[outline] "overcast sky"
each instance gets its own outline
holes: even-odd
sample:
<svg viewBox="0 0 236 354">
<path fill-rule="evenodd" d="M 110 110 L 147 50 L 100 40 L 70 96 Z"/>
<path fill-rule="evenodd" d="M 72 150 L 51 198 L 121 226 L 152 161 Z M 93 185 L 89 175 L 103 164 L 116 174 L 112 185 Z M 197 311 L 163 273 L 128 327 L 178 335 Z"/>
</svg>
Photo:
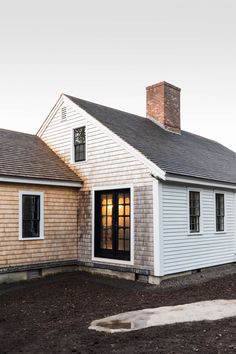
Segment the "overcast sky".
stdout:
<svg viewBox="0 0 236 354">
<path fill-rule="evenodd" d="M 32 133 L 36 133 L 48 113 L 62 92 L 102 104 L 141 115 L 145 115 L 145 87 L 164 80 L 181 88 L 181 109 L 182 129 L 187 130 L 217 140 L 236 151 L 236 15 L 236 0 L 230 0 L 98 0 L 37 0 L 1 0 L 0 5 L 0 95 L 1 99 L 0 112 L 0 127 Z"/>
</svg>

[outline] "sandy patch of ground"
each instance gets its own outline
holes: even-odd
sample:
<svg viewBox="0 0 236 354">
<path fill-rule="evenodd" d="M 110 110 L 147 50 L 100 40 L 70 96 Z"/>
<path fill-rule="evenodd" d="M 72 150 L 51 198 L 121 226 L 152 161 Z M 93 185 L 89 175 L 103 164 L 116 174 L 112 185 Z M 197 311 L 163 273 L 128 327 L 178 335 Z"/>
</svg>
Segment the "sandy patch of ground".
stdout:
<svg viewBox="0 0 236 354">
<path fill-rule="evenodd" d="M 204 301 L 181 305 L 160 307 L 127 312 L 108 317 L 98 320 L 93 321 L 90 326 L 89 329 L 111 333 L 126 332 L 156 326 L 160 326 L 178 323 L 198 321 L 210 321 L 223 319 L 236 316 L 236 300 L 226 300 L 216 299 L 218 300 Z"/>
</svg>

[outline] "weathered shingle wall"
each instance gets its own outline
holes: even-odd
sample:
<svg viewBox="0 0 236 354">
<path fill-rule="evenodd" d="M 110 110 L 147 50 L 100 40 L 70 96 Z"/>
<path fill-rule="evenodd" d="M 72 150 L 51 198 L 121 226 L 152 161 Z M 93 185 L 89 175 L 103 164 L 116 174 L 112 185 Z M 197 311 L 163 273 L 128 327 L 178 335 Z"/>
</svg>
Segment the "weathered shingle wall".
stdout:
<svg viewBox="0 0 236 354">
<path fill-rule="evenodd" d="M 76 259 L 77 257 L 77 196 L 78 190 L 76 189 L 53 187 L 0 183 L 0 268 L 30 264 Z M 33 191 L 44 192 L 44 240 L 19 240 L 19 191 Z"/>
</svg>

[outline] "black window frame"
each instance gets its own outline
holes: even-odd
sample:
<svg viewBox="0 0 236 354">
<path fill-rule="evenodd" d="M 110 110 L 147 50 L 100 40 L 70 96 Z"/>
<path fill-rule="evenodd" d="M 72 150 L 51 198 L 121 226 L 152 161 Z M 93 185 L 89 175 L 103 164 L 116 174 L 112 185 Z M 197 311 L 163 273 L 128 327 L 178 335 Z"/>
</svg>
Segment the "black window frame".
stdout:
<svg viewBox="0 0 236 354">
<path fill-rule="evenodd" d="M 41 202 L 42 204 L 41 196 L 40 194 L 28 193 L 22 193 L 21 196 L 21 239 L 38 239 L 42 238 L 41 221 L 42 216 L 41 213 Z"/>
<path fill-rule="evenodd" d="M 118 260 L 129 261 L 131 260 L 131 241 L 132 225 L 131 227 L 132 219 L 131 191 L 130 188 L 123 188 L 121 189 L 103 190 L 95 191 L 94 200 L 95 200 L 94 207 L 94 215 L 95 219 L 94 226 L 94 256 L 100 258 L 105 258 Z M 101 211 L 102 205 L 101 200 L 101 196 L 107 193 L 107 194 L 112 195 L 112 202 L 113 206 L 112 217 L 113 217 L 112 224 L 112 249 L 102 249 L 100 245 L 101 243 L 101 223 L 102 215 Z M 125 228 L 118 225 L 118 220 L 120 216 L 118 210 L 120 203 L 118 206 L 118 196 L 123 193 L 128 193 L 129 197 L 129 228 L 129 243 L 128 250 L 125 249 L 125 246 L 123 250 L 119 250 L 119 245 L 118 247 L 119 239 L 119 230 Z M 123 236 L 125 238 L 125 230 Z M 124 204 L 124 209 L 126 205 L 128 204 Z M 123 243 L 125 244 L 125 239 Z"/>
<path fill-rule="evenodd" d="M 74 158 L 74 162 L 81 162 L 86 161 L 86 137 L 87 133 L 86 131 L 86 127 L 85 125 L 73 129 L 73 140 Z M 76 136 L 76 131 L 80 131 L 78 130 L 84 130 L 80 137 Z M 76 141 L 79 140 L 80 138 L 80 141 Z"/>
<path fill-rule="evenodd" d="M 225 232 L 225 194 L 220 192 L 216 192 L 218 193 L 215 193 L 215 224 L 216 232 Z M 223 196 L 223 206 L 222 208 L 221 201 L 222 200 L 220 200 Z"/>
<path fill-rule="evenodd" d="M 189 233 L 192 234 L 200 234 L 201 230 L 201 195 L 200 191 L 194 190 L 189 190 L 189 206 L 188 204 L 189 212 Z"/>
</svg>

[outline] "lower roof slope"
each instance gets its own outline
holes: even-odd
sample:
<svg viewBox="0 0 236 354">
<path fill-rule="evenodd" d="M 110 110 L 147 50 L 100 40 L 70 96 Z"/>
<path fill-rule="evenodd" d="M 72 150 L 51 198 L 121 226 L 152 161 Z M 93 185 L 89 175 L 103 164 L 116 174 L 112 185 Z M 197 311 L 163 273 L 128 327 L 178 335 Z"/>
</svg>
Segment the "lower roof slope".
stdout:
<svg viewBox="0 0 236 354">
<path fill-rule="evenodd" d="M 80 182 L 79 178 L 55 153 L 38 137 L 34 135 L 2 129 L 0 129 L 0 176 L 16 177 L 21 178 L 30 178 L 59 181 L 76 182 Z"/>
<path fill-rule="evenodd" d="M 216 142 L 188 132 L 182 131 L 180 135 L 166 131 L 151 120 L 147 118 L 142 117 L 90 102 L 70 96 L 66 95 L 72 101 L 124 140 L 139 151 L 150 160 L 167 173 L 201 178 L 231 183 L 236 183 L 236 154 L 232 151 L 220 144 Z"/>
</svg>

